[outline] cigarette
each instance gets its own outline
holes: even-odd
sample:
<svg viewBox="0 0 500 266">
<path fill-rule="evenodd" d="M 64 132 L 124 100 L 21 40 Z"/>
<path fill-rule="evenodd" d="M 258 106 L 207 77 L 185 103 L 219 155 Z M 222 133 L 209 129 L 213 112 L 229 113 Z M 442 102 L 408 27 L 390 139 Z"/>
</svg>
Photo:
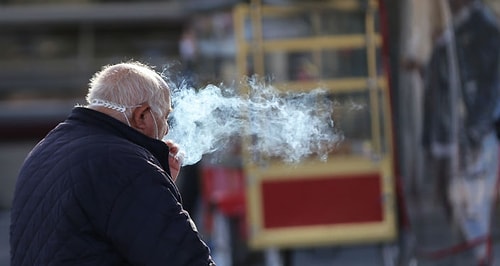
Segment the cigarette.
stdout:
<svg viewBox="0 0 500 266">
<path fill-rule="evenodd" d="M 173 154 L 172 152 L 169 152 L 169 156 L 170 156 L 176 160 L 179 161 L 180 164 L 182 164 L 184 159 L 184 153 L 183 153 L 179 151 L 177 154 Z"/>
</svg>

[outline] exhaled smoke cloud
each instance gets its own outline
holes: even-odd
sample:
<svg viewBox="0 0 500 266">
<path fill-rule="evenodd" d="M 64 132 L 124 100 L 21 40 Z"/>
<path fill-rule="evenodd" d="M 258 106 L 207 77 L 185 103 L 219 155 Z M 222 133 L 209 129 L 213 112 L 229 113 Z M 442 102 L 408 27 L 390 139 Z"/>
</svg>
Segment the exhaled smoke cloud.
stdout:
<svg viewBox="0 0 500 266">
<path fill-rule="evenodd" d="M 245 146 L 254 157 L 277 157 L 288 163 L 298 162 L 307 156 L 316 155 L 322 160 L 326 160 L 329 153 L 342 138 L 335 130 L 332 118 L 333 104 L 327 97 L 323 90 L 318 89 L 305 93 L 280 92 L 272 86 L 264 83 L 255 78 L 244 81 L 245 94 L 234 88 L 211 85 L 201 89 L 195 89 L 183 85 L 172 90 L 172 105 L 174 109 L 170 116 L 170 129 L 166 139 L 171 139 L 176 142 L 185 153 L 184 165 L 193 164 L 201 160 L 202 155 L 212 153 L 225 147 L 234 136 L 247 137 L 252 140 Z"/>
</svg>

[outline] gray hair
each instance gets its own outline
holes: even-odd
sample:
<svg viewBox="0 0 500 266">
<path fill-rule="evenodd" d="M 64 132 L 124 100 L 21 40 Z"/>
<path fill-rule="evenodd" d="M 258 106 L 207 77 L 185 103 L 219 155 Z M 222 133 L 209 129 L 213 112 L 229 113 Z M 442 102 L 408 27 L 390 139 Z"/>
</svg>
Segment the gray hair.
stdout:
<svg viewBox="0 0 500 266">
<path fill-rule="evenodd" d="M 101 100 L 119 105 L 119 106 L 130 107 L 136 106 L 144 103 L 148 103 L 153 111 L 163 117 L 166 115 L 164 111 L 170 108 L 169 103 L 167 100 L 170 93 L 168 86 L 164 79 L 151 67 L 139 62 L 131 61 L 133 62 L 120 63 L 112 65 L 106 65 L 90 79 L 89 90 L 86 99 L 89 105 L 93 102 Z M 125 112 L 126 116 L 130 116 L 131 110 L 127 108 Z"/>
</svg>

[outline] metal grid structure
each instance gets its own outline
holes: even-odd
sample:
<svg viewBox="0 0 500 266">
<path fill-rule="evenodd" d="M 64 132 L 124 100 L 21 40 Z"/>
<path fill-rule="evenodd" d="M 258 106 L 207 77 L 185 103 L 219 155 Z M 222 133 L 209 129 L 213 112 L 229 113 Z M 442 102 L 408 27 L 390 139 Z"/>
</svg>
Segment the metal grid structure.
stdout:
<svg viewBox="0 0 500 266">
<path fill-rule="evenodd" d="M 244 154 L 244 165 L 247 178 L 247 191 L 249 235 L 251 245 L 256 248 L 273 247 L 287 247 L 392 241 L 397 235 L 393 147 L 388 78 L 380 61 L 382 40 L 379 22 L 379 6 L 376 0 L 362 1 L 352 0 L 320 2 L 287 6 L 276 6 L 262 5 L 260 1 L 252 1 L 250 5 L 240 5 L 234 9 L 234 19 L 237 48 L 237 63 L 240 76 L 252 72 L 262 75 L 276 72 L 265 58 L 285 58 L 284 66 L 294 65 L 290 58 L 299 53 L 306 53 L 310 62 L 319 69 L 316 74 L 304 80 L 296 79 L 291 75 L 279 77 L 274 85 L 282 90 L 293 91 L 308 91 L 318 87 L 326 88 L 332 99 L 358 97 L 366 108 L 362 118 L 347 111 L 338 110 L 345 125 L 355 128 L 350 132 L 355 136 L 360 133 L 356 125 L 367 121 L 369 126 L 358 140 L 346 133 L 344 141 L 325 163 L 311 157 L 294 167 L 272 159 L 264 165 L 252 161 L 249 154 Z M 296 16 L 307 20 L 309 29 L 307 34 L 289 37 L 266 36 L 265 30 L 271 20 L 285 20 Z M 335 69 L 328 65 L 332 58 L 341 58 L 343 54 L 357 54 L 363 54 L 355 69 L 356 74 L 344 73 L 330 75 Z M 345 25 L 358 25 L 355 31 L 339 30 L 335 21 L 323 21 L 333 17 L 329 12 L 352 15 Z M 243 145 L 250 145 L 248 138 Z"/>
</svg>

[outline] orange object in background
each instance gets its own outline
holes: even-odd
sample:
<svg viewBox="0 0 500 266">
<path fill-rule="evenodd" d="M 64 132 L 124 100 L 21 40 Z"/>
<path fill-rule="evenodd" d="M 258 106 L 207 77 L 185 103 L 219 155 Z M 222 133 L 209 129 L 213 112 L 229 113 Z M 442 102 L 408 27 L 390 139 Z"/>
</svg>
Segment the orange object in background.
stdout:
<svg viewBox="0 0 500 266">
<path fill-rule="evenodd" d="M 244 185 L 245 181 L 242 169 L 234 168 L 229 168 L 221 166 L 202 167 L 202 193 L 204 201 L 205 202 L 212 205 L 216 205 L 224 215 L 230 216 L 241 215 L 245 213 L 245 189 Z"/>
<path fill-rule="evenodd" d="M 222 166 L 202 166 L 202 201 L 204 205 L 205 214 L 204 212 L 205 229 L 210 233 L 213 227 L 212 220 L 213 222 L 212 216 L 215 208 L 225 216 L 241 218 L 245 221 L 246 206 L 245 205 L 245 180 L 243 170 L 239 168 L 230 168 Z M 241 232 L 243 236 L 245 235 L 244 224 L 242 224 Z"/>
</svg>

